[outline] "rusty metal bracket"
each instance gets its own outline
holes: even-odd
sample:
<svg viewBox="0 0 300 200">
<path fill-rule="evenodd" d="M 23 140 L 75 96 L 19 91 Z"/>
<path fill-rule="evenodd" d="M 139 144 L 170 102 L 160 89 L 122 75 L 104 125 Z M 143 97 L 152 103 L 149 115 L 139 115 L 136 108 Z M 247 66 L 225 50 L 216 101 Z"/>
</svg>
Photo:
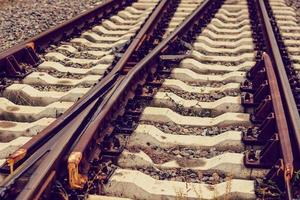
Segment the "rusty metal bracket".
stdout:
<svg viewBox="0 0 300 200">
<path fill-rule="evenodd" d="M 142 107 L 140 103 L 137 99 L 130 99 L 127 104 L 126 107 L 126 113 L 130 114 L 131 115 L 137 116 L 141 114 L 142 112 Z"/>
<path fill-rule="evenodd" d="M 264 64 L 263 60 L 260 59 L 247 73 L 246 76 L 249 80 L 253 80 L 258 72 L 264 68 Z"/>
<path fill-rule="evenodd" d="M 14 171 L 14 167 L 15 163 L 16 163 L 24 158 L 27 152 L 27 150 L 22 148 L 19 149 L 11 155 L 9 156 L 11 157 L 7 158 L 7 159 L 6 163 L 7 162 L 10 169 L 10 173 L 12 173 Z"/>
<path fill-rule="evenodd" d="M 253 87 L 252 82 L 247 79 L 245 81 L 241 83 L 240 90 L 243 92 L 253 93 L 254 92 L 254 88 Z"/>
<path fill-rule="evenodd" d="M 264 81 L 262 80 L 260 81 L 260 85 L 255 85 L 255 88 L 253 82 L 251 82 L 248 80 L 247 80 L 241 84 L 240 89 L 243 91 L 241 97 L 241 102 L 243 106 L 248 107 L 255 107 L 261 103 L 266 97 L 269 93 L 269 85 L 267 81 L 265 79 Z"/>
<path fill-rule="evenodd" d="M 115 136 L 117 135 L 113 135 L 113 136 L 105 140 L 101 143 L 101 154 L 104 155 L 113 156 L 117 156 L 121 154 L 125 147 L 121 144 L 121 141 Z M 127 139 L 128 138 L 124 139 L 127 140 Z"/>
<path fill-rule="evenodd" d="M 79 165 L 82 158 L 82 153 L 80 152 L 72 152 L 70 156 L 68 158 L 68 164 L 69 184 L 71 188 L 78 188 L 76 189 L 83 188 L 88 178 L 86 176 L 79 173 Z"/>
<path fill-rule="evenodd" d="M 163 80 L 158 73 L 152 74 L 153 73 L 149 74 L 146 80 L 146 82 L 147 80 L 146 85 L 153 87 L 159 87 L 163 84 Z"/>
<path fill-rule="evenodd" d="M 255 124 L 259 124 L 263 122 L 264 119 L 268 116 L 271 111 L 272 113 L 272 101 L 270 95 L 269 95 L 262 101 L 261 101 L 257 108 L 253 111 L 255 112 L 251 114 L 250 117 L 251 122 Z"/>
<path fill-rule="evenodd" d="M 243 106 L 248 108 L 249 107 L 254 107 L 256 104 L 254 102 L 253 94 L 252 94 L 248 92 L 242 92 L 241 97 L 241 103 Z"/>
<path fill-rule="evenodd" d="M 34 45 L 32 45 L 28 44 L 16 54 L 12 54 L 5 57 L 0 60 L 0 65 L 2 69 L 0 69 L 1 73 L 0 77 L 13 78 L 21 78 L 25 77 L 29 72 L 30 74 L 31 67 L 35 67 L 39 64 L 41 60 L 34 50 Z"/>
<path fill-rule="evenodd" d="M 154 87 L 150 85 L 146 85 L 145 87 L 141 86 L 138 86 L 137 90 L 136 91 L 137 96 L 136 97 L 137 99 L 152 100 L 155 93 L 157 89 L 157 88 Z"/>
<path fill-rule="evenodd" d="M 277 129 L 276 123 L 275 121 L 275 117 L 274 113 L 270 113 L 264 120 L 260 125 L 257 130 L 253 130 L 253 128 L 249 128 L 246 132 L 243 132 L 243 134 L 242 141 L 247 145 L 262 145 L 266 144 L 269 139 L 274 135 Z"/>
<path fill-rule="evenodd" d="M 291 183 L 285 183 L 292 178 L 292 175 L 293 171 L 292 166 L 285 165 L 283 159 L 278 159 L 276 163 L 272 167 L 265 177 L 265 180 L 271 180 L 276 183 L 277 187 L 278 186 L 283 192 L 286 186 L 287 187 L 291 189 Z M 283 183 L 282 180 L 285 180 Z"/>
<path fill-rule="evenodd" d="M 267 143 L 264 147 L 263 150 L 259 151 L 252 150 L 245 153 L 244 162 L 245 166 L 251 168 L 271 168 L 278 159 L 280 154 L 279 145 L 279 139 L 278 134 L 275 134 Z"/>
<path fill-rule="evenodd" d="M 267 80 L 266 80 L 262 82 L 261 85 L 258 86 L 256 92 L 255 92 L 253 97 L 254 101 L 256 104 L 260 104 L 262 100 L 263 101 L 266 97 L 268 94 L 269 96 L 269 84 Z"/>
</svg>

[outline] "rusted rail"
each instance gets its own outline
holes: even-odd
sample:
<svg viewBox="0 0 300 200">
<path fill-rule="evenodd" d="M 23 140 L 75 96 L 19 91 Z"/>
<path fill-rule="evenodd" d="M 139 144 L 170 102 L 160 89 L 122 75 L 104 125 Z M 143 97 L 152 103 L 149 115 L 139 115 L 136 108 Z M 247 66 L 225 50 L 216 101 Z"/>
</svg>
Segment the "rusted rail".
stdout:
<svg viewBox="0 0 300 200">
<path fill-rule="evenodd" d="M 292 199 L 291 186 L 291 180 L 293 175 L 294 167 L 293 165 L 294 161 L 291 144 L 291 140 L 287 122 L 285 115 L 284 109 L 283 108 L 282 97 L 281 97 L 278 83 L 278 79 L 276 77 L 274 69 L 270 58 L 267 54 L 263 54 L 264 64 L 265 62 L 265 67 L 268 78 L 268 82 L 270 86 L 270 90 L 272 101 L 274 112 L 276 117 L 276 121 L 280 143 L 283 159 L 283 165 L 281 166 L 284 174 L 283 176 L 286 187 L 288 199 Z"/>
<path fill-rule="evenodd" d="M 291 134 L 293 134 L 294 142 L 299 156 L 300 150 L 300 119 L 295 98 L 293 95 L 286 70 L 279 48 L 268 14 L 265 4 L 265 0 L 259 0 L 258 2 L 263 25 L 264 34 L 267 42 L 268 52 L 274 65 L 276 74 L 278 78 L 279 83 L 279 87 L 283 95 L 282 95 L 286 111 L 287 117 L 288 115 L 289 126 L 292 130 Z"/>
<path fill-rule="evenodd" d="M 288 123 L 282 100 L 282 96 L 279 89 L 278 79 L 275 74 L 275 71 L 270 58 L 267 53 L 263 53 L 262 60 L 253 67 L 248 74 L 248 78 L 251 80 L 251 84 L 247 81 L 241 89 L 245 91 L 253 89 L 254 93 L 245 92 L 241 101 L 247 106 L 251 105 L 253 106 L 258 105 L 252 115 L 251 120 L 255 122 L 262 120 L 262 121 L 259 125 L 258 131 L 254 134 L 252 132 L 245 134 L 243 140 L 249 144 L 263 144 L 265 145 L 262 151 L 260 151 L 258 155 L 253 151 L 247 152 L 245 158 L 245 165 L 248 167 L 260 167 L 271 168 L 279 164 L 279 168 L 275 176 L 282 176 L 287 193 L 288 199 L 292 199 L 291 181 L 294 169 L 294 161 L 290 135 L 290 132 L 288 128 Z M 270 170 L 269 176 L 274 176 L 274 171 Z"/>
<path fill-rule="evenodd" d="M 151 90 L 144 91 L 140 86 L 146 84 L 160 84 L 159 78 L 152 80 L 152 76 L 161 68 L 160 62 L 167 60 L 176 61 L 186 56 L 185 51 L 180 50 L 178 46 L 183 46 L 188 49 L 187 43 L 191 43 L 194 39 L 195 32 L 199 32 L 210 20 L 212 15 L 221 5 L 222 1 L 206 0 L 172 33 L 155 47 L 155 38 L 158 25 L 153 22 L 165 17 L 168 13 L 163 11 L 173 1 L 163 0 L 158 6 L 132 42 L 122 57 L 116 64 L 109 75 L 105 77 L 64 115 L 48 129 L 38 136 L 36 140 L 31 141 L 9 158 L 10 167 L 20 160 L 25 161 L 3 185 L 9 190 L 6 186 L 15 184 L 16 179 L 27 173 L 28 169 L 32 166 L 36 168 L 19 194 L 18 199 L 29 199 L 35 196 L 40 197 L 59 175 L 56 171 L 60 170 L 68 176 L 69 185 L 71 189 L 82 189 L 86 184 L 91 161 L 100 160 L 101 146 L 104 140 L 113 133 L 115 126 L 111 123 L 124 113 L 124 108 L 128 101 L 137 93 L 150 96 Z M 249 81 L 242 85 L 242 90 L 247 92 L 243 97 L 244 105 L 255 108 L 250 120 L 260 128 L 255 133 L 250 131 L 244 134 L 243 140 L 246 144 L 261 145 L 263 150 L 259 152 L 251 151 L 245 154 L 245 165 L 251 167 L 272 168 L 266 178 L 270 180 L 276 180 L 279 185 L 283 182 L 287 200 L 292 198 L 291 180 L 299 151 L 299 133 L 300 129 L 299 116 L 293 95 L 290 87 L 285 69 L 263 0 L 256 0 L 262 27 L 266 50 L 262 56 L 262 60 L 256 64 L 248 74 Z M 139 51 L 144 51 L 141 57 L 135 57 Z M 153 49 L 147 56 L 143 58 L 151 49 Z M 29 158 L 29 152 L 34 154 Z M 40 163 L 33 165 L 39 159 Z M 22 159 L 27 156 L 28 160 Z"/>
<path fill-rule="evenodd" d="M 5 51 L 0 53 L 0 78 L 21 78 L 25 77 L 29 72 L 30 74 L 32 68 L 37 66 L 41 61 L 37 53 L 41 53 L 52 44 L 55 44 L 63 40 L 66 40 L 71 37 L 80 33 L 109 15 L 115 12 L 121 8 L 133 2 L 133 0 L 107 0 L 102 3 L 94 8 L 90 9 L 75 17 L 65 22 L 34 37 L 29 39 L 24 42 L 9 49 Z M 7 86 L 8 82 L 1 80 L 0 83 L 0 91 Z"/>
<path fill-rule="evenodd" d="M 154 33 L 154 26 L 152 22 L 158 21 L 159 17 L 163 15 L 169 13 L 159 12 L 156 10 L 153 14 L 141 29 L 136 36 L 132 41 L 130 45 L 124 54 L 121 58 L 116 64 L 113 68 L 109 76 L 104 77 L 100 82 L 87 93 L 77 102 L 60 117 L 56 120 L 49 126 L 22 147 L 8 158 L 8 163 L 11 167 L 2 168 L 2 172 L 6 168 L 6 172 L 11 168 L 19 166 L 22 160 L 28 155 L 35 151 L 46 141 L 51 137 L 69 121 L 75 116 L 81 112 L 89 103 L 99 96 L 100 91 L 108 85 L 110 85 L 115 82 L 118 77 L 122 73 L 122 69 L 129 66 L 125 66 L 131 55 L 139 49 L 144 47 L 140 46 L 143 41 L 154 34 L 159 34 L 156 32 Z M 158 10 L 162 10 L 165 8 L 166 4 L 160 4 Z"/>
<path fill-rule="evenodd" d="M 176 1 L 170 1 L 170 4 L 167 4 L 167 1 L 162 1 L 149 19 L 145 24 L 145 25 L 137 35 L 130 45 L 127 50 L 122 57 L 116 64 L 114 68 L 112 69 L 111 74 L 120 74 L 124 75 L 134 66 L 136 61 L 132 59 L 133 55 L 137 52 L 142 49 L 142 50 L 149 49 L 149 45 L 146 49 L 142 44 L 145 41 L 149 42 L 153 37 L 158 40 L 162 39 L 157 37 L 161 34 L 159 34 L 154 30 L 153 21 L 156 21 L 165 14 L 169 14 L 166 8 L 168 6 L 170 7 L 172 2 Z M 82 188 L 86 182 L 86 178 L 84 175 L 80 175 L 79 172 L 78 165 L 83 157 L 83 155 L 77 152 L 72 152 L 68 159 L 69 183 L 72 188 Z M 79 143 L 84 142 L 84 144 L 76 144 L 87 147 L 89 140 L 84 131 L 81 135 L 84 135 L 83 140 L 80 140 Z M 106 108 L 101 107 L 101 112 L 111 112 L 111 110 L 107 110 L 107 106 Z M 89 152 L 93 152 L 94 145 L 88 146 Z M 100 123 L 94 121 L 89 126 L 94 126 Z M 88 156 L 84 156 L 84 158 L 94 156 L 90 155 Z M 118 89 L 118 86 L 113 87 Z M 96 115 L 99 113 L 97 112 L 94 114 Z M 103 139 L 104 135 L 100 139 Z M 110 98 L 106 98 L 107 100 Z M 107 116 L 106 114 L 103 116 Z M 99 139 L 98 137 L 98 143 Z M 88 167 L 85 168 L 88 169 Z"/>
<path fill-rule="evenodd" d="M 272 168 L 265 179 L 275 181 L 282 190 L 285 191 L 285 199 L 293 199 L 293 193 L 291 183 L 292 178 L 299 162 L 299 158 L 300 136 L 300 120 L 298 111 L 286 70 L 280 51 L 267 9 L 265 0 L 256 0 L 255 2 L 259 23 L 261 29 L 257 31 L 257 40 L 259 40 L 263 50 L 267 52 L 263 54 L 263 60 L 255 65 L 247 75 L 251 82 L 246 81 L 240 89 L 247 91 L 244 95 L 242 101 L 247 106 L 251 105 L 257 108 L 251 117 L 251 121 L 259 125 L 258 131 L 249 130 L 244 135 L 243 140 L 246 144 L 259 145 L 264 145 L 260 152 L 252 150 L 245 155 L 245 165 L 251 167 Z"/>
<path fill-rule="evenodd" d="M 111 122 L 124 112 L 124 107 L 129 99 L 134 96 L 134 92 L 138 86 L 140 84 L 144 83 L 148 75 L 154 73 L 157 69 L 160 55 L 169 49 L 175 50 L 177 54 L 176 49 L 172 49 L 172 42 L 178 43 L 178 38 L 182 38 L 190 41 L 194 38 L 189 37 L 189 35 L 196 35 L 191 33 L 199 31 L 211 19 L 211 15 L 219 8 L 222 2 L 208 0 L 205 1 L 178 27 L 143 59 L 134 66 L 128 73 L 121 82 L 117 85 L 113 91 L 112 95 L 104 104 L 100 112 L 95 114 L 94 118 L 84 132 L 78 142 L 74 147 L 69 157 L 68 162 L 69 179 L 70 185 L 74 188 L 82 188 L 86 182 L 86 178 L 84 174 L 88 169 L 87 163 L 95 157 L 91 152 L 99 152 L 100 144 L 106 136 L 111 134 L 113 131 L 113 127 L 109 125 Z"/>
<path fill-rule="evenodd" d="M 32 68 L 36 66 L 40 63 L 40 59 L 37 53 L 41 53 L 52 44 L 60 42 L 80 33 L 99 21 L 117 11 L 121 8 L 133 2 L 133 0 L 108 0 L 95 7 L 55 27 L 27 40 L 21 44 L 15 46 L 1 53 L 0 54 L 0 92 L 12 82 L 6 80 L 5 78 L 22 78 L 32 71 Z M 101 88 L 99 83 L 96 91 L 91 91 L 85 95 L 92 98 L 82 98 L 68 109 L 64 114 L 56 120 L 49 126 L 27 143 L 9 157 L 5 166 L 1 166 L 1 171 L 7 173 L 17 167 L 43 144 L 47 141 L 77 115 L 102 93 L 100 91 L 104 89 L 115 81 L 117 77 L 116 75 L 111 75 L 101 82 Z"/>
<path fill-rule="evenodd" d="M 36 53 L 41 53 L 52 44 L 69 38 L 79 33 L 111 14 L 117 11 L 124 6 L 134 2 L 133 0 L 108 0 L 97 6 L 61 24 L 32 38 L 1 53 L 0 54 L 0 73 L 1 71 L 0 80 L 4 77 L 9 78 L 22 78 L 30 72 L 32 67 L 34 67 L 38 64 L 40 59 Z M 81 112 L 90 103 L 99 96 L 99 91 L 105 89 L 105 85 L 109 85 L 116 80 L 116 76 L 114 75 L 108 77 L 95 87 L 95 90 L 89 92 L 84 96 L 89 98 L 82 98 L 70 108 L 61 116 L 39 134 L 23 146 L 9 157 L 6 166 L 2 166 L 1 171 L 4 172 L 8 172 L 19 166 L 25 158 L 26 158 L 38 149 L 41 145 L 47 141 L 60 129 L 65 126 L 67 122 L 68 122 Z M 0 91 L 6 87 L 7 81 L 2 86 L 0 81 Z M 11 59 L 15 60 L 13 62 L 9 61 Z M 26 64 L 26 70 L 24 67 Z"/>
</svg>

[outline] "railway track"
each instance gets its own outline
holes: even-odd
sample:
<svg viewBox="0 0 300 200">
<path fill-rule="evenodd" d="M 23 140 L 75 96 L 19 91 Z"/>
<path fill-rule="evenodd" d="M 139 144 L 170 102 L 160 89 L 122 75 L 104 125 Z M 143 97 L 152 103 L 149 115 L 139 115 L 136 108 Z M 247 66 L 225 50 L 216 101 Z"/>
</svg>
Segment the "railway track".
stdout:
<svg viewBox="0 0 300 200">
<path fill-rule="evenodd" d="M 5 87 L 1 96 L 2 105 L 1 138 L 4 143 L 1 153 L 4 165 L 1 170 L 6 178 L 1 184 L 1 195 L 6 198 L 29 199 L 34 198 L 147 199 L 290 199 L 299 197 L 299 141 L 298 84 L 299 46 L 296 41 L 299 37 L 295 12 L 281 0 L 257 1 L 244 0 L 206 1 L 185 0 L 171 2 L 176 6 L 167 17 L 158 14 L 159 9 L 170 9 L 165 1 L 152 1 L 140 0 L 130 5 L 78 37 L 48 48 L 42 56 L 43 62 L 30 73 L 18 82 Z M 165 20 L 160 25 L 152 19 Z M 145 34 L 144 29 L 153 31 Z"/>
<path fill-rule="evenodd" d="M 79 98 L 89 90 L 104 74 L 114 60 L 115 55 L 121 47 L 125 45 L 140 27 L 152 10 L 157 4 L 158 1 L 141 1 L 133 4 L 120 11 L 115 15 L 95 26 L 92 29 L 85 32 L 79 37 L 51 48 L 43 56 L 43 62 L 31 73 L 22 80 L 6 87 L 1 96 L 1 140 L 2 144 L 1 159 L 5 159 L 19 147 L 26 143 L 33 136 L 42 130 L 52 122 L 65 111 Z"/>
</svg>

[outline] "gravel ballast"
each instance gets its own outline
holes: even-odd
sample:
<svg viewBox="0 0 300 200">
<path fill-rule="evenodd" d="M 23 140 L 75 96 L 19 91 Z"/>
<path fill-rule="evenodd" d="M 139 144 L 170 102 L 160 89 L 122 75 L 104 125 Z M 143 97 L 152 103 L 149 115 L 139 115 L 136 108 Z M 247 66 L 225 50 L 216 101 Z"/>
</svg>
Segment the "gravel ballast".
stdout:
<svg viewBox="0 0 300 200">
<path fill-rule="evenodd" d="M 0 0 L 0 52 L 1 52 L 36 35 L 69 19 L 88 9 L 93 7 L 100 3 L 103 0 Z"/>
<path fill-rule="evenodd" d="M 219 173 L 213 172 L 215 173 L 203 172 L 205 173 L 195 171 L 190 169 L 173 169 L 165 170 L 159 169 L 152 167 L 150 167 L 145 169 L 143 168 L 138 168 L 136 169 L 150 176 L 155 179 L 160 180 L 178 181 L 182 182 L 193 183 L 204 183 L 208 184 L 213 185 L 230 180 L 230 177 L 226 177 L 226 175 L 221 173 Z"/>
<path fill-rule="evenodd" d="M 286 0 L 287 5 L 292 7 L 296 10 L 297 16 L 298 24 L 300 24 L 300 1 L 298 0 Z"/>
<path fill-rule="evenodd" d="M 165 123 L 161 123 L 150 121 L 141 121 L 140 124 L 145 124 L 152 125 L 161 130 L 162 132 L 170 134 L 189 135 L 211 136 L 218 135 L 227 131 L 242 131 L 246 132 L 249 127 L 241 126 L 230 126 L 220 127 L 216 126 L 212 127 L 195 127 L 184 125 L 179 125 L 172 122 Z"/>
<path fill-rule="evenodd" d="M 227 96 L 238 96 L 239 94 L 239 92 L 235 91 L 215 92 L 209 93 L 194 93 L 188 92 L 181 90 L 170 88 L 165 88 L 163 87 L 159 89 L 159 92 L 166 92 L 173 93 L 182 98 L 188 100 L 196 100 L 200 102 L 213 102 L 218 100 Z"/>
</svg>

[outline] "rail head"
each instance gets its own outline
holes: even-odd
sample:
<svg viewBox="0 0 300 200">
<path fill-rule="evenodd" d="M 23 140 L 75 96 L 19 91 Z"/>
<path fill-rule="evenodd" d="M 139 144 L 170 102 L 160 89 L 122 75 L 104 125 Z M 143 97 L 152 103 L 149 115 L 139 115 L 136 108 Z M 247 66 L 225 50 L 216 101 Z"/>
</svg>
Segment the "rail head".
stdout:
<svg viewBox="0 0 300 200">
<path fill-rule="evenodd" d="M 279 136 L 282 155 L 284 162 L 284 169 L 283 169 L 285 176 L 286 179 L 290 181 L 293 175 L 294 168 L 293 165 L 294 161 L 291 140 L 288 125 L 288 121 L 286 118 L 286 113 L 285 113 L 283 104 L 282 99 L 283 98 L 280 92 L 278 81 L 278 78 L 276 78 L 275 70 L 273 65 L 271 59 L 267 53 L 263 53 L 262 59 L 263 59 L 270 88 L 270 92 L 276 121 L 278 134 Z"/>
</svg>

